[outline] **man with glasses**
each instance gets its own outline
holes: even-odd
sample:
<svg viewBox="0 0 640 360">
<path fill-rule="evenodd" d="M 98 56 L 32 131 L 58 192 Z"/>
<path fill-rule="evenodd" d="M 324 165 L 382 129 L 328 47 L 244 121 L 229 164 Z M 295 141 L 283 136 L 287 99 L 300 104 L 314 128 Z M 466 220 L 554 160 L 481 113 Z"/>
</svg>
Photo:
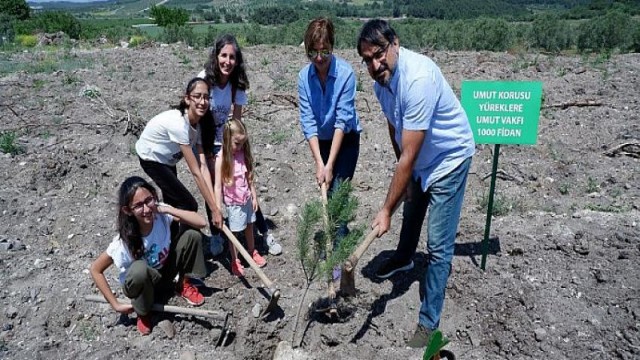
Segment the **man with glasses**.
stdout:
<svg viewBox="0 0 640 360">
<path fill-rule="evenodd" d="M 456 235 L 471 158 L 475 151 L 475 145 L 467 117 L 457 97 L 443 76 L 438 66 L 429 58 L 400 46 L 398 36 L 385 20 L 370 20 L 363 26 L 358 37 L 357 50 L 370 75 L 375 81 L 374 90 L 387 119 L 390 138 L 398 161 L 383 205 L 372 223 L 373 228 L 377 227 L 379 237 L 389 230 L 393 209 L 404 199 L 403 222 L 396 251 L 376 272 L 377 278 L 386 279 L 397 273 L 411 270 L 415 266 L 412 259 L 416 251 L 421 229 L 428 208 L 427 229 L 427 268 L 424 277 L 424 297 L 420 308 L 418 325 L 407 346 L 419 348 L 426 346 L 431 333 L 438 327 L 443 306 L 446 284 L 450 273 Z"/>
</svg>

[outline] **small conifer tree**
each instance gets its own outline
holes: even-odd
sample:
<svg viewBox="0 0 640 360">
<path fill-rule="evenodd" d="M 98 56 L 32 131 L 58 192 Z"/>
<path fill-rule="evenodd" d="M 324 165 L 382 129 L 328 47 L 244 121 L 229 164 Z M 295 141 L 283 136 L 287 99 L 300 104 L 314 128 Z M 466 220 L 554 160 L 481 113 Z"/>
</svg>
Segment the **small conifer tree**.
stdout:
<svg viewBox="0 0 640 360">
<path fill-rule="evenodd" d="M 357 200 L 352 194 L 352 186 L 350 182 L 344 181 L 338 184 L 337 188 L 329 199 L 326 208 L 326 214 L 323 214 L 325 210 L 320 200 L 313 200 L 306 203 L 304 207 L 297 226 L 297 246 L 299 259 L 305 276 L 306 287 L 300 302 L 295 324 L 293 335 L 295 339 L 299 317 L 308 291 L 312 283 L 319 277 L 326 279 L 329 284 L 332 280 L 333 269 L 340 266 L 350 255 L 363 236 L 363 228 L 352 229 L 348 234 L 341 234 L 340 229 L 345 227 L 350 222 L 354 220 L 358 204 Z M 328 244 L 332 244 L 332 251 L 326 251 Z M 304 333 L 299 343 L 303 341 Z"/>
</svg>

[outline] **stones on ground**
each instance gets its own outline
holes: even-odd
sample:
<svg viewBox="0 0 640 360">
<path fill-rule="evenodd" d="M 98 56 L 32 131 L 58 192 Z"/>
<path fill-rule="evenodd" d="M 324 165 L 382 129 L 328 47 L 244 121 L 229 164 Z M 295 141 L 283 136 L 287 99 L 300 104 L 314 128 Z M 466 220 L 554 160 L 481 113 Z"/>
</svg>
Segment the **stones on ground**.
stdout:
<svg viewBox="0 0 640 360">
<path fill-rule="evenodd" d="M 576 244 L 573 246 L 573 250 L 577 253 L 581 255 L 588 255 L 589 253 L 590 252 L 588 243 L 585 241 L 581 241 L 580 243 Z"/>
<path fill-rule="evenodd" d="M 18 313 L 18 309 L 10 305 L 6 308 L 5 309 L 5 316 L 10 319 L 15 319 Z"/>
<path fill-rule="evenodd" d="M 180 356 L 180 360 L 196 360 L 196 358 L 195 353 L 194 353 L 190 351 L 184 351 Z"/>
<path fill-rule="evenodd" d="M 15 251 L 20 251 L 26 249 L 26 247 L 21 241 L 17 240 L 10 240 L 5 238 L 1 238 L 3 239 L 0 239 L 0 252 L 5 252 L 10 250 Z"/>
<path fill-rule="evenodd" d="M 293 349 L 290 343 L 286 341 L 281 341 L 277 346 L 273 356 L 273 360 L 310 360 L 314 358 L 312 357 L 301 349 L 297 348 L 298 349 Z"/>
<path fill-rule="evenodd" d="M 167 337 L 168 339 L 172 339 L 175 337 L 176 331 L 171 321 L 165 319 L 165 320 L 160 321 L 157 326 L 158 328 L 162 330 Z"/>
<path fill-rule="evenodd" d="M 252 310 L 252 314 L 254 318 L 258 318 L 260 315 L 262 311 L 262 306 L 260 303 L 256 303 L 253 307 Z"/>
<path fill-rule="evenodd" d="M 547 335 L 547 331 L 545 329 L 541 328 L 538 328 L 534 330 L 534 336 L 536 340 L 536 341 L 540 342 L 544 341 Z"/>
<path fill-rule="evenodd" d="M 45 261 L 41 259 L 36 259 L 34 262 L 33 266 L 39 269 L 43 269 L 47 267 L 47 265 Z"/>
<path fill-rule="evenodd" d="M 599 269 L 597 270 L 595 270 L 594 275 L 598 283 L 604 283 L 609 281 L 609 278 L 607 274 L 603 271 Z"/>
<path fill-rule="evenodd" d="M 214 344 L 219 341 L 220 338 L 223 334 L 222 328 L 213 327 L 209 332 L 209 335 Z"/>
<path fill-rule="evenodd" d="M 145 350 L 143 349 L 148 349 L 152 347 L 152 341 L 154 333 L 152 331 L 151 336 L 143 336 L 139 334 L 136 330 L 132 340 L 131 343 L 134 348 Z"/>
<path fill-rule="evenodd" d="M 298 208 L 295 204 L 289 203 L 291 204 L 287 204 L 284 216 L 287 220 L 293 220 L 297 214 L 298 210 Z"/>
</svg>

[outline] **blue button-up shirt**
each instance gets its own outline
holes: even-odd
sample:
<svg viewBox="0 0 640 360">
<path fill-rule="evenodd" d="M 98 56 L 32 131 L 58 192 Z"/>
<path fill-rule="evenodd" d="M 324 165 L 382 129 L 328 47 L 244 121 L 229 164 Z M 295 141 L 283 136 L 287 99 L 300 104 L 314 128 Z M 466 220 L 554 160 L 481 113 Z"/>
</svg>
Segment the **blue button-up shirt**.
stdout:
<svg viewBox="0 0 640 360">
<path fill-rule="evenodd" d="M 356 80 L 352 67 L 342 59 L 332 55 L 332 56 L 324 91 L 319 78 L 315 66 L 311 63 L 304 67 L 299 73 L 298 86 L 300 121 L 303 134 L 307 140 L 315 136 L 320 140 L 332 140 L 336 128 L 340 129 L 345 133 L 358 132 L 362 131 L 355 109 Z"/>
<path fill-rule="evenodd" d="M 466 159 L 475 153 L 475 144 L 469 122 L 465 112 L 455 94 L 435 63 L 427 57 L 400 47 L 397 65 L 388 87 L 375 83 L 374 90 L 386 117 L 395 130 L 395 141 L 402 151 L 402 130 L 425 131 L 425 138 L 415 163 L 413 171 L 413 179 L 420 179 L 424 191 L 434 182 L 451 172 Z"/>
</svg>

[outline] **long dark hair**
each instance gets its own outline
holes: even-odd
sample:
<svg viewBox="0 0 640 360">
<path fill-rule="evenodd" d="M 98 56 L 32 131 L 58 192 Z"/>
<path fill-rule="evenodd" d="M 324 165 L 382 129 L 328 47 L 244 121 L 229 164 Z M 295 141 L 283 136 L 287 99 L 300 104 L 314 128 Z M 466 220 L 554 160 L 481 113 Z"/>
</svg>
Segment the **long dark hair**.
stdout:
<svg viewBox="0 0 640 360">
<path fill-rule="evenodd" d="M 133 176 L 126 179 L 121 185 L 118 192 L 118 203 L 119 207 L 117 221 L 117 225 L 120 237 L 129 251 L 132 257 L 137 260 L 143 257 L 144 253 L 144 249 L 142 236 L 138 222 L 134 216 L 130 213 L 125 212 L 125 208 L 128 208 L 136 192 L 140 188 L 144 188 L 148 190 L 156 200 L 158 199 L 156 189 L 144 179 L 138 176 Z"/>
<path fill-rule="evenodd" d="M 235 89 L 246 90 L 249 88 L 249 81 L 246 72 L 242 53 L 235 37 L 230 34 L 225 34 L 218 38 L 213 48 L 205 65 L 205 78 L 210 85 L 211 86 L 217 85 L 221 83 L 221 74 L 217 58 L 223 47 L 230 44 L 234 47 L 236 60 L 234 69 L 230 75 L 229 81 Z"/>
</svg>

